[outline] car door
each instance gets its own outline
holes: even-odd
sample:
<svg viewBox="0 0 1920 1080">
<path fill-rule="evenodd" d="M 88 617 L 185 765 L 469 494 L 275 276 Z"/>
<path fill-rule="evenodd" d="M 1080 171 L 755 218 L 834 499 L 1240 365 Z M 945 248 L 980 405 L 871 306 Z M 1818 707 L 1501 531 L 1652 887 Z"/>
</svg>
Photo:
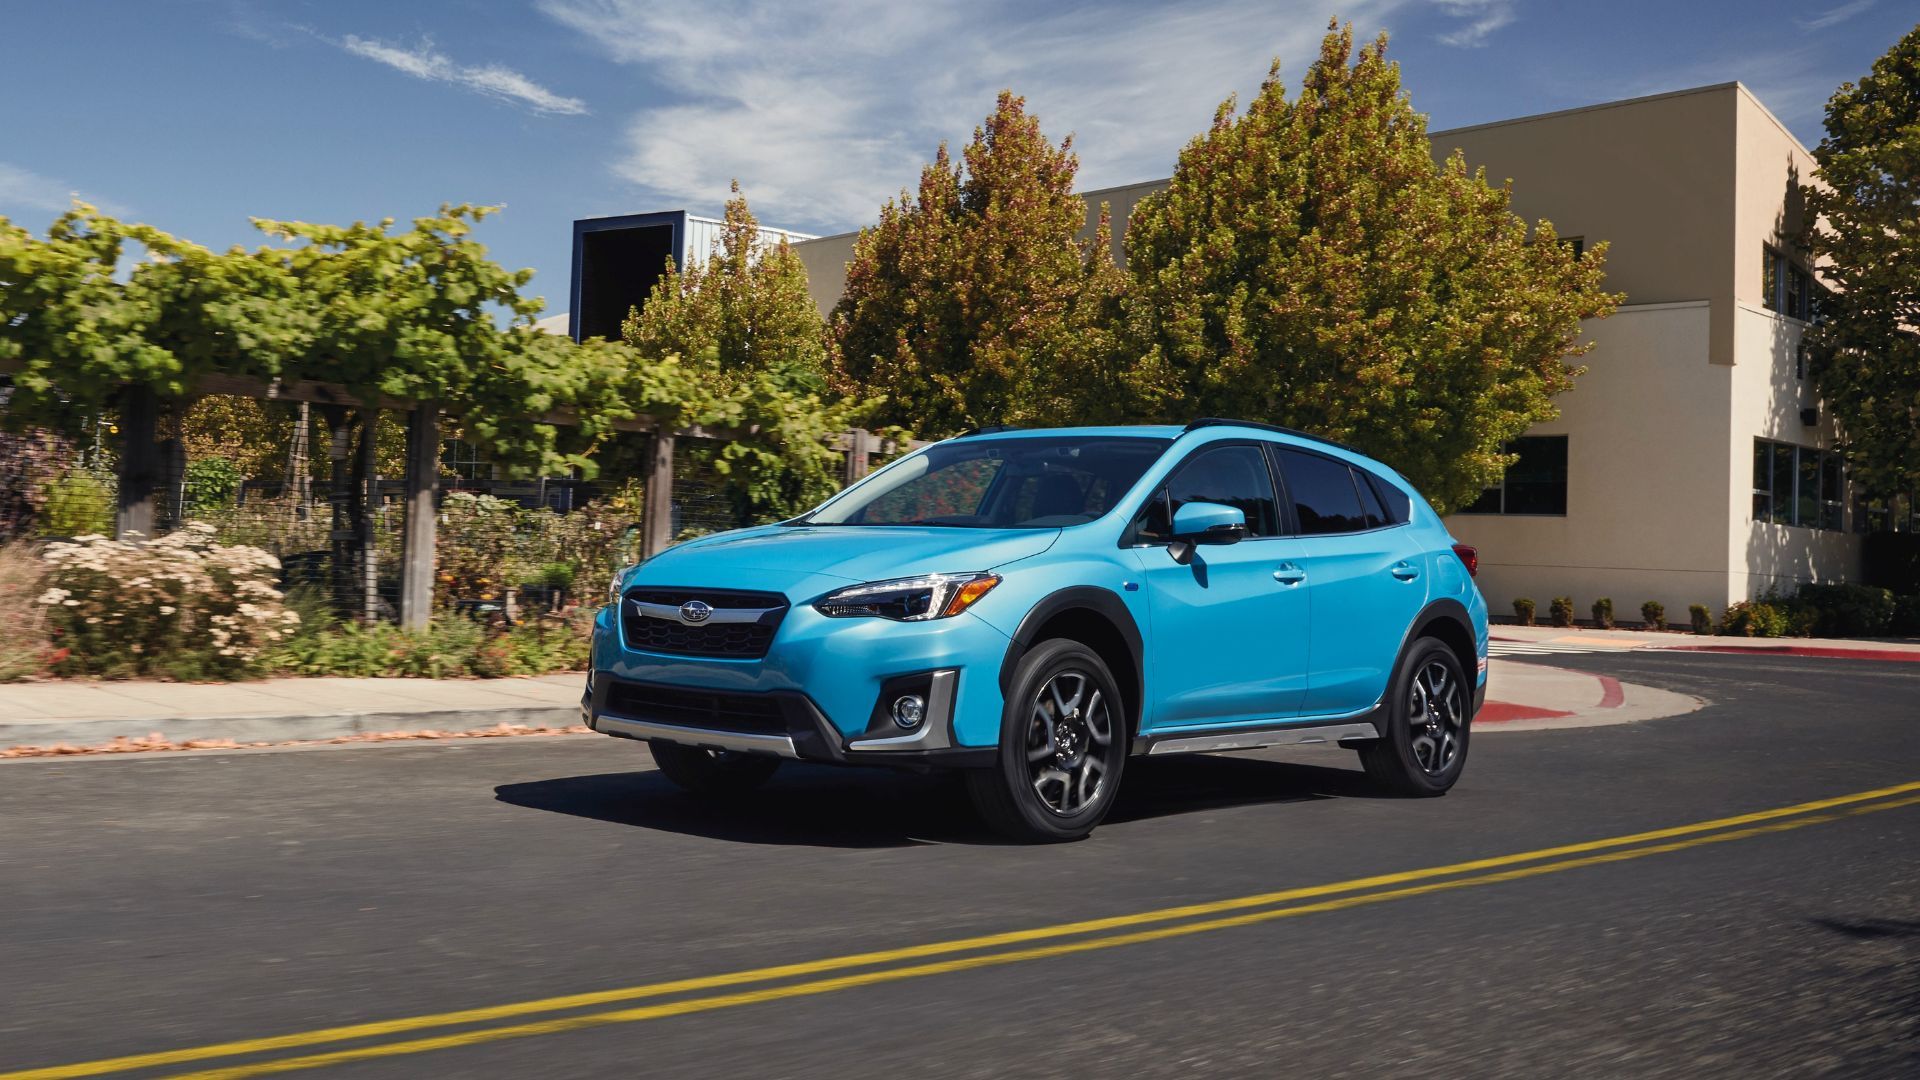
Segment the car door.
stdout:
<svg viewBox="0 0 1920 1080">
<path fill-rule="evenodd" d="M 1250 441 L 1212 443 L 1197 450 L 1178 466 L 1138 520 L 1130 536 L 1143 570 L 1152 636 L 1147 731 L 1238 724 L 1292 717 L 1297 710 L 1307 677 L 1308 596 L 1293 578 L 1297 541 L 1286 536 L 1268 460 L 1260 444 Z M 1178 507 L 1194 500 L 1240 507 L 1247 519 L 1247 537 L 1238 543 L 1197 545 L 1184 565 L 1169 554 L 1169 523 Z"/>
<path fill-rule="evenodd" d="M 1384 692 L 1405 633 L 1427 600 L 1426 560 L 1411 529 L 1395 524 L 1363 470 L 1332 457 L 1293 447 L 1274 448 L 1294 512 L 1300 547 L 1298 559 L 1310 598 L 1308 680 L 1299 711 L 1306 716 L 1350 715 L 1373 706 Z"/>
</svg>

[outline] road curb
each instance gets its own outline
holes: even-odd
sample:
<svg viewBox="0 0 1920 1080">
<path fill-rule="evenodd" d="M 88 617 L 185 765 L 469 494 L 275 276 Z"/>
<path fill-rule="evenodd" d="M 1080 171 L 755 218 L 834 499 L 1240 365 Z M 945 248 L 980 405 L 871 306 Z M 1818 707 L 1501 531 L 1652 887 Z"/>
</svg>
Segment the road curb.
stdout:
<svg viewBox="0 0 1920 1080">
<path fill-rule="evenodd" d="M 535 728 L 562 728 L 580 723 L 578 706 L 529 705 L 523 706 L 412 711 L 381 711 L 259 716 L 150 717 L 0 720 L 0 748 L 107 745 L 117 739 L 139 739 L 153 737 L 175 744 L 206 740 L 229 740 L 240 743 L 319 740 L 387 732 L 468 731 L 505 725 Z"/>
</svg>

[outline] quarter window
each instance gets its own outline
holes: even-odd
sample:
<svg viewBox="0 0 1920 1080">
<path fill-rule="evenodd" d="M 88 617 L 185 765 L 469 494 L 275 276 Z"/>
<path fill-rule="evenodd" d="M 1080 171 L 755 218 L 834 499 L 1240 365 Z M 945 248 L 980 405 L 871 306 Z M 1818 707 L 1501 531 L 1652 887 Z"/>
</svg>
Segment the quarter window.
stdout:
<svg viewBox="0 0 1920 1080">
<path fill-rule="evenodd" d="M 1282 448 L 1279 455 L 1289 491 L 1303 535 L 1314 535 L 1357 531 L 1370 527 L 1356 487 L 1353 471 L 1344 463 L 1320 456 Z"/>
<path fill-rule="evenodd" d="M 1485 490 L 1478 501 L 1462 509 L 1460 513 L 1563 516 L 1568 512 L 1568 436 L 1529 436 L 1516 439 L 1507 445 L 1506 452 L 1517 455 L 1518 460 L 1505 471 L 1501 483 Z"/>
</svg>

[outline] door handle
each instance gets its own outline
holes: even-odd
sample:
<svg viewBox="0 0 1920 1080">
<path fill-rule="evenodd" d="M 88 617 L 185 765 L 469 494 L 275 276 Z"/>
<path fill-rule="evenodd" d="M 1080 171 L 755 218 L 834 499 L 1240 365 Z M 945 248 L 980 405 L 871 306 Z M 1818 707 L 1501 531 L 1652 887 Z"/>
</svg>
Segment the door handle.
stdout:
<svg viewBox="0 0 1920 1080">
<path fill-rule="evenodd" d="M 1292 563 L 1284 563 L 1273 571 L 1272 576 L 1278 582 L 1288 585 L 1294 585 L 1306 580 L 1306 572 Z"/>
<path fill-rule="evenodd" d="M 1419 569 L 1406 562 L 1396 563 L 1389 572 L 1396 578 L 1402 581 L 1411 581 L 1419 577 Z"/>
</svg>

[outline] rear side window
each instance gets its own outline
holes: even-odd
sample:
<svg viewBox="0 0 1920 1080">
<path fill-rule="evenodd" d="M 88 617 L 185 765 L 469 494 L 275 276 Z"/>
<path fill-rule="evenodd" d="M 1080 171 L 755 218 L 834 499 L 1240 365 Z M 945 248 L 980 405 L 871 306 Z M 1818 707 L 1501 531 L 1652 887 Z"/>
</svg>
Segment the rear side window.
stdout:
<svg viewBox="0 0 1920 1080">
<path fill-rule="evenodd" d="M 1353 482 L 1360 498 L 1367 528 L 1381 528 L 1391 523 L 1386 510 L 1378 494 L 1366 473 L 1362 470 L 1350 467 Z"/>
<path fill-rule="evenodd" d="M 1281 447 L 1278 453 L 1303 536 L 1358 531 L 1369 527 L 1351 469 L 1345 463 Z"/>
<path fill-rule="evenodd" d="M 1157 497 L 1146 507 L 1135 535 L 1137 542 L 1164 543 L 1171 539 L 1170 515 L 1189 502 L 1210 502 L 1236 507 L 1245 514 L 1249 536 L 1274 536 L 1280 533 L 1278 508 L 1270 473 L 1263 453 L 1257 446 L 1236 444 L 1210 447 L 1197 452 L 1178 467 L 1168 481 L 1163 498 Z"/>
<path fill-rule="evenodd" d="M 1379 476 L 1360 469 L 1355 475 L 1362 480 L 1370 481 L 1381 500 L 1385 510 L 1388 524 L 1403 524 L 1411 519 L 1411 499 L 1402 489 Z"/>
</svg>

